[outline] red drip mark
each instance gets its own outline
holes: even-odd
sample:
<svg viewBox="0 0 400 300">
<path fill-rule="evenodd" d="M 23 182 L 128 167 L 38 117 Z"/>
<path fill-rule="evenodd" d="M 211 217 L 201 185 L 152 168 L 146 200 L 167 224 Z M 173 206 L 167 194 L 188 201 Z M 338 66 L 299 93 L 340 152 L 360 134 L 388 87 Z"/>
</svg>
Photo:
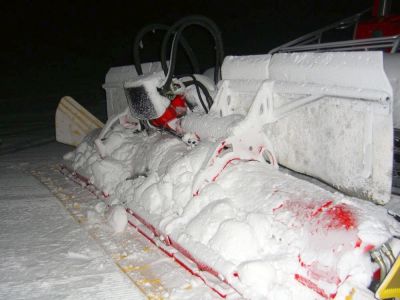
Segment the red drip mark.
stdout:
<svg viewBox="0 0 400 300">
<path fill-rule="evenodd" d="M 317 286 L 315 283 L 299 274 L 295 274 L 294 276 L 296 280 L 302 284 L 303 285 L 309 288 L 317 293 L 321 296 L 326 299 L 333 299 L 336 295 L 337 294 L 332 294 L 330 295 L 326 294 L 324 290 Z"/>
<path fill-rule="evenodd" d="M 331 200 L 328 201 L 321 206 L 316 209 L 311 215 L 311 217 L 314 217 L 322 213 L 323 210 L 328 207 L 332 205 L 333 201 Z"/>
<path fill-rule="evenodd" d="M 363 241 L 359 238 L 358 238 L 355 244 L 354 248 L 359 248 L 361 246 L 362 242 Z"/>
<path fill-rule="evenodd" d="M 375 249 L 375 246 L 370 244 L 369 243 L 366 247 L 365 245 L 364 252 L 368 252 Z"/>
<path fill-rule="evenodd" d="M 283 203 L 278 206 L 279 207 L 273 208 L 273 212 L 274 212 L 279 209 L 280 209 L 285 205 Z"/>
<path fill-rule="evenodd" d="M 212 178 L 213 183 L 215 180 L 216 182 L 216 180 L 222 172 L 232 161 L 236 160 L 240 160 L 240 158 L 233 158 L 229 160 L 228 160 L 223 167 L 219 172 L 219 173 Z"/>
<path fill-rule="evenodd" d="M 302 260 L 300 254 L 298 256 L 298 260 L 301 266 L 305 268 L 305 267 L 309 267 L 309 265 L 305 264 Z"/>
<path fill-rule="evenodd" d="M 327 228 L 332 229 L 337 229 L 344 228 L 348 230 L 355 227 L 356 224 L 355 219 L 352 213 L 349 209 L 346 204 L 338 204 L 340 205 L 336 205 L 333 207 L 328 209 L 325 213 L 330 219 L 330 220 L 327 225 Z"/>
<path fill-rule="evenodd" d="M 224 140 L 221 144 L 221 146 L 222 147 L 218 148 L 217 153 L 217 157 L 225 148 L 226 150 L 225 143 L 226 143 Z"/>
<path fill-rule="evenodd" d="M 239 278 L 239 276 L 238 272 L 234 272 L 233 275 L 235 277 Z"/>
</svg>

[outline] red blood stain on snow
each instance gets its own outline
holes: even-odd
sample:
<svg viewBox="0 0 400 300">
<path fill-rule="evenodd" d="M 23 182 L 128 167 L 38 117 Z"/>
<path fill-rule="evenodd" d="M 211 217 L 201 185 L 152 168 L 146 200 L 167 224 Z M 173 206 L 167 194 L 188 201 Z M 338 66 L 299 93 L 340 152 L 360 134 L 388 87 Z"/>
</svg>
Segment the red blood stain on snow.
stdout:
<svg viewBox="0 0 400 300">
<path fill-rule="evenodd" d="M 376 248 L 374 247 L 376 246 L 369 244 L 368 245 L 364 247 L 364 252 L 368 252 Z"/>
<path fill-rule="evenodd" d="M 316 224 L 320 227 L 330 230 L 335 229 L 344 229 L 349 230 L 356 227 L 356 218 L 350 208 L 345 204 L 334 204 L 332 200 L 328 200 L 324 202 L 318 201 L 288 200 L 273 210 L 274 214 L 278 211 L 290 211 L 298 221 L 310 222 Z"/>
<path fill-rule="evenodd" d="M 240 160 L 240 158 L 233 158 L 229 160 L 228 160 L 222 168 L 212 179 L 213 182 L 216 181 L 216 180 L 223 171 L 231 162 L 236 160 Z"/>
<path fill-rule="evenodd" d="M 356 224 L 356 221 L 354 216 L 346 204 L 338 204 L 326 210 L 325 214 L 329 219 L 329 221 L 327 225 L 327 228 L 332 229 L 337 229 L 344 228 L 348 230 L 354 228 Z"/>
<path fill-rule="evenodd" d="M 278 206 L 279 207 L 273 208 L 273 212 L 274 212 L 279 209 L 283 207 L 284 204 L 283 203 Z"/>
<path fill-rule="evenodd" d="M 314 211 L 311 215 L 313 217 L 317 216 L 318 215 L 323 212 L 324 209 L 332 205 L 333 201 L 331 200 L 330 200 L 326 202 L 315 210 Z"/>
<path fill-rule="evenodd" d="M 218 148 L 217 153 L 217 157 L 220 153 L 221 155 L 221 153 L 224 149 L 228 149 L 225 147 L 225 143 L 227 142 L 224 141 L 220 144 L 222 145 Z"/>
<path fill-rule="evenodd" d="M 363 252 L 368 252 L 376 248 L 375 247 L 375 246 L 371 244 L 367 244 L 363 249 Z M 354 248 L 359 248 L 361 247 L 363 242 L 362 241 L 359 237 L 355 244 Z"/>
</svg>

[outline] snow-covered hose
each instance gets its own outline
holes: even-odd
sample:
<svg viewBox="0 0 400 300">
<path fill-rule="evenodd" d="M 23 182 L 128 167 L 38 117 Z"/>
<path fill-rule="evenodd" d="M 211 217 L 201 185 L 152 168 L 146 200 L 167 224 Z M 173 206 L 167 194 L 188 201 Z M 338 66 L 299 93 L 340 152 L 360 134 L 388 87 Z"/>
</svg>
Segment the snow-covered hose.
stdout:
<svg viewBox="0 0 400 300">
<path fill-rule="evenodd" d="M 98 152 L 102 158 L 106 157 L 107 156 L 106 149 L 105 144 L 104 146 L 103 140 L 108 131 L 109 131 L 116 121 L 118 121 L 123 117 L 129 114 L 129 108 L 126 108 L 124 111 L 119 114 L 114 115 L 114 116 L 107 120 L 106 124 L 105 125 L 101 131 L 99 135 L 94 142 L 96 146 Z"/>
<path fill-rule="evenodd" d="M 212 80 L 207 77 L 207 76 L 200 74 L 195 74 L 191 75 L 194 76 L 196 80 L 202 83 L 209 91 L 214 92 L 216 88 L 215 85 Z M 194 79 L 190 76 L 184 76 L 178 78 L 182 81 L 187 81 L 192 80 Z"/>
</svg>

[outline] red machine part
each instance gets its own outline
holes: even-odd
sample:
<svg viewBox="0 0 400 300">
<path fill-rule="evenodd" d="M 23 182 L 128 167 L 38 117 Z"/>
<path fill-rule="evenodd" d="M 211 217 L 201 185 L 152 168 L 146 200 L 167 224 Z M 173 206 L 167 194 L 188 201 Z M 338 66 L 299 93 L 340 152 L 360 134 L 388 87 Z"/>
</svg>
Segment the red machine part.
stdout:
<svg viewBox="0 0 400 300">
<path fill-rule="evenodd" d="M 167 109 L 165 111 L 163 115 L 156 119 L 150 120 L 150 122 L 153 126 L 161 128 L 165 128 L 174 130 L 174 129 L 170 127 L 169 123 L 174 120 L 184 115 L 185 114 L 187 109 L 186 102 L 185 98 L 181 95 L 177 95 L 171 102 Z"/>
<path fill-rule="evenodd" d="M 389 1 L 385 0 L 375 0 L 372 12 L 372 18 L 367 20 L 361 20 L 358 24 L 354 36 L 355 39 L 363 39 L 376 37 L 391 36 L 400 34 L 400 16 L 395 10 L 393 6 Z"/>
<path fill-rule="evenodd" d="M 364 21 L 359 22 L 355 34 L 355 39 L 362 39 L 376 37 L 389 36 L 396 35 L 400 34 L 400 15 L 391 15 L 393 16 L 381 17 L 376 17 L 370 20 Z"/>
</svg>

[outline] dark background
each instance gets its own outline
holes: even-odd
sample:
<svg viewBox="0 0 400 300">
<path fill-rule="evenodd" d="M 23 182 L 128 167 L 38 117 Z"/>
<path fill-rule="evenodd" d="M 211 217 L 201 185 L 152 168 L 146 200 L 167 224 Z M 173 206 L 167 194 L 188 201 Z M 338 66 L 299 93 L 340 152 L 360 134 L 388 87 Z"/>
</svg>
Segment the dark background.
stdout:
<svg viewBox="0 0 400 300">
<path fill-rule="evenodd" d="M 1 54 L 0 107 L 1 115 L 0 138 L 4 144 L 10 134 L 6 129 L 12 124 L 24 130 L 40 126 L 51 128 L 52 119 L 58 100 L 65 95 L 69 95 L 90 108 L 103 118 L 105 105 L 105 94 L 101 87 L 107 70 L 113 66 L 133 64 L 132 45 L 136 32 L 143 26 L 149 23 L 162 23 L 170 25 L 181 17 L 193 14 L 203 14 L 214 20 L 221 29 L 226 54 L 255 54 L 266 53 L 272 48 L 315 29 L 354 14 L 372 5 L 372 1 L 360 0 L 343 0 L 329 1 L 325 0 L 269 1 L 207 1 L 203 0 L 191 1 L 78 1 L 20 1 L 12 3 L 1 4 Z M 192 28 L 184 33 L 204 67 L 212 65 L 212 50 L 208 35 L 200 29 Z M 157 44 L 150 38 L 144 41 L 143 61 L 159 60 Z"/>
</svg>

